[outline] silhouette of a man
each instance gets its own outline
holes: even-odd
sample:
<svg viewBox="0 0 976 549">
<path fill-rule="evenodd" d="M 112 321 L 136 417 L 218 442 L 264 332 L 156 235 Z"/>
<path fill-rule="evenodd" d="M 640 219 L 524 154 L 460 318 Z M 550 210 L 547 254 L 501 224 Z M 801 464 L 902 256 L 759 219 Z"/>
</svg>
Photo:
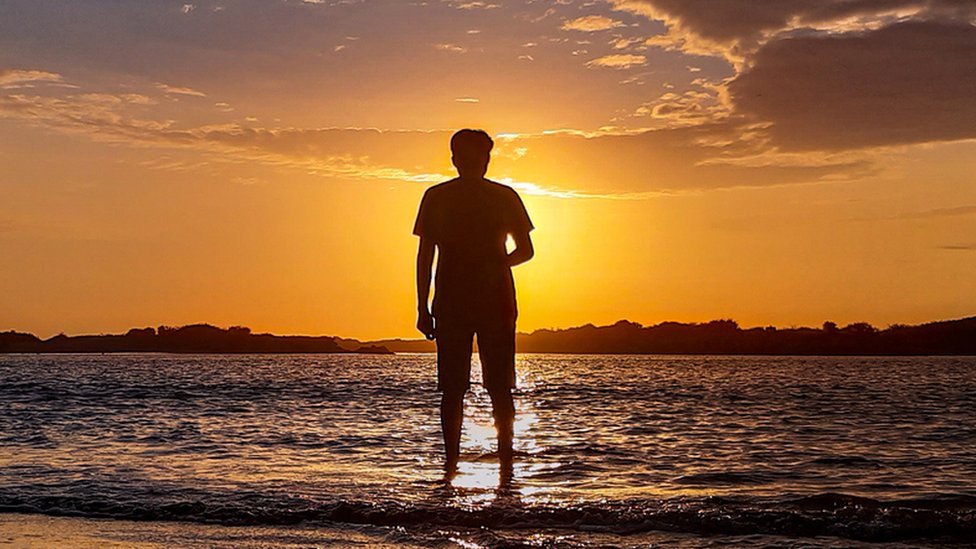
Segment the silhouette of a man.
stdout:
<svg viewBox="0 0 976 549">
<path fill-rule="evenodd" d="M 420 237 L 417 259 L 418 329 L 428 338 L 437 341 L 438 389 L 442 391 L 441 420 L 446 452 L 446 469 L 453 472 L 459 456 L 464 396 L 469 386 L 473 336 L 477 335 L 484 385 L 490 395 L 498 440 L 498 456 L 503 463 L 511 464 L 514 410 L 511 391 L 515 384 L 515 325 L 517 314 L 516 299 L 511 267 L 529 261 L 535 255 L 529 233 L 534 228 L 519 196 L 513 189 L 485 178 L 493 142 L 485 131 L 465 129 L 454 134 L 451 139 L 452 161 L 460 176 L 429 188 L 422 199 L 413 232 Z M 435 246 L 438 256 L 432 314 L 428 306 Z M 516 248 L 508 254 L 505 243 L 510 235 Z"/>
</svg>

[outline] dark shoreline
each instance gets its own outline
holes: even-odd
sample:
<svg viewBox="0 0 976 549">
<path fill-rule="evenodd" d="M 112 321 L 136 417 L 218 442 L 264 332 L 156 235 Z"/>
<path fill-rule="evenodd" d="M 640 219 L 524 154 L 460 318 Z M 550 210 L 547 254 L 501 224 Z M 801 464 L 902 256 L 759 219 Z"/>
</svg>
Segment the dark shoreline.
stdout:
<svg viewBox="0 0 976 549">
<path fill-rule="evenodd" d="M 156 353 L 261 354 L 363 353 L 372 354 L 393 354 L 390 350 L 380 346 L 327 336 L 280 336 L 269 334 L 253 334 L 249 328 L 243 327 L 220 328 L 204 324 L 198 324 L 174 328 L 168 327 L 132 329 L 122 335 L 95 335 L 67 336 L 62 334 L 45 340 L 38 338 L 32 334 L 13 332 L 0 332 L 0 353 Z"/>
<path fill-rule="evenodd" d="M 826 321 L 821 328 L 799 328 L 779 329 L 771 326 L 743 329 L 733 320 L 719 320 L 696 324 L 669 322 L 648 326 L 623 320 L 608 326 L 588 325 L 566 329 L 546 330 L 518 334 L 516 347 L 520 353 L 542 353 L 631 355 L 828 356 L 976 356 L 976 316 L 963 319 L 928 323 L 916 326 L 894 325 L 884 329 L 878 329 L 866 323 L 857 323 L 842 327 Z M 404 340 L 392 339 L 369 342 L 396 352 L 432 352 L 435 344 L 424 340 Z"/>
<path fill-rule="evenodd" d="M 518 333 L 517 348 L 520 353 L 540 353 L 634 355 L 833 356 L 976 356 L 976 316 L 963 319 L 933 322 L 914 326 L 893 325 L 881 330 L 866 323 L 856 323 L 841 327 L 826 321 L 821 328 L 790 328 L 760 327 L 744 329 L 730 319 L 693 324 L 670 322 L 649 326 L 623 320 L 608 326 L 586 325 L 572 328 Z M 338 353 L 389 354 L 400 352 L 435 352 L 435 341 L 394 339 L 366 341 L 328 336 L 280 336 L 269 334 L 254 334 L 246 327 L 218 328 L 204 323 L 177 328 L 168 327 L 132 329 L 122 335 L 60 335 L 44 340 L 31 334 L 10 331 L 0 333 L 0 353 L 116 353 L 297 354 Z"/>
</svg>

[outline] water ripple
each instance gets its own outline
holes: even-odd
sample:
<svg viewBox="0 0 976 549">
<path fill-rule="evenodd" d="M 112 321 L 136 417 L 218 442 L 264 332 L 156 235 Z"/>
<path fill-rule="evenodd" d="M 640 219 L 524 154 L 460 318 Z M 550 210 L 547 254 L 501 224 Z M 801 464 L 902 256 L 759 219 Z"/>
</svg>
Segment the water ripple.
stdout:
<svg viewBox="0 0 976 549">
<path fill-rule="evenodd" d="M 869 540 L 908 539 L 976 530 L 976 362 L 973 358 L 703 357 L 527 355 L 519 357 L 517 460 L 509 483 L 500 485 L 488 397 L 477 384 L 469 395 L 463 451 L 468 458 L 454 486 L 439 483 L 441 447 L 432 355 L 368 356 L 344 355 L 6 355 L 0 356 L 0 510 L 151 519 L 272 522 L 319 520 L 408 524 L 585 527 L 624 533 L 659 529 L 700 533 L 830 535 Z"/>
</svg>

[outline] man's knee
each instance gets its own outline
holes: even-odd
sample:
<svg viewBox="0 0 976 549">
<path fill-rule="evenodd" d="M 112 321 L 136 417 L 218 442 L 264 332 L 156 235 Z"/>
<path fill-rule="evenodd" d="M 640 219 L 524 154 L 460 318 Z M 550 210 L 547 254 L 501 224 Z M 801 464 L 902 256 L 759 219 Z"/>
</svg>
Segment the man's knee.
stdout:
<svg viewBox="0 0 976 549">
<path fill-rule="evenodd" d="M 488 391 L 493 407 L 493 409 L 496 415 L 501 414 L 508 416 L 514 414 L 514 403 L 510 388 L 506 387 L 500 387 L 496 388 L 489 388 Z"/>
<path fill-rule="evenodd" d="M 460 387 L 462 388 L 453 388 L 447 389 L 442 392 L 442 403 L 446 405 L 457 405 L 463 403 L 467 388 Z"/>
</svg>

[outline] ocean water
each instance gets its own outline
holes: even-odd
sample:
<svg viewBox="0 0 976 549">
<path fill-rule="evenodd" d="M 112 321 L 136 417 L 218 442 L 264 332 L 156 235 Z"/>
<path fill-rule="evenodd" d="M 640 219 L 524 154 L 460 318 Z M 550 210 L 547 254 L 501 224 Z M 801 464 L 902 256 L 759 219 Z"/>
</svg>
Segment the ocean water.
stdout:
<svg viewBox="0 0 976 549">
<path fill-rule="evenodd" d="M 511 475 L 503 474 L 495 457 L 489 400 L 477 381 L 468 395 L 460 472 L 452 481 L 443 477 L 433 355 L 106 355 L 0 355 L 0 542 L 18 543 L 17 524 L 40 524 L 63 516 L 123 546 L 155 540 L 165 532 L 181 546 L 324 546 L 332 544 L 428 547 L 814 547 L 976 545 L 976 357 L 788 357 L 519 355 L 515 461 Z"/>
</svg>

